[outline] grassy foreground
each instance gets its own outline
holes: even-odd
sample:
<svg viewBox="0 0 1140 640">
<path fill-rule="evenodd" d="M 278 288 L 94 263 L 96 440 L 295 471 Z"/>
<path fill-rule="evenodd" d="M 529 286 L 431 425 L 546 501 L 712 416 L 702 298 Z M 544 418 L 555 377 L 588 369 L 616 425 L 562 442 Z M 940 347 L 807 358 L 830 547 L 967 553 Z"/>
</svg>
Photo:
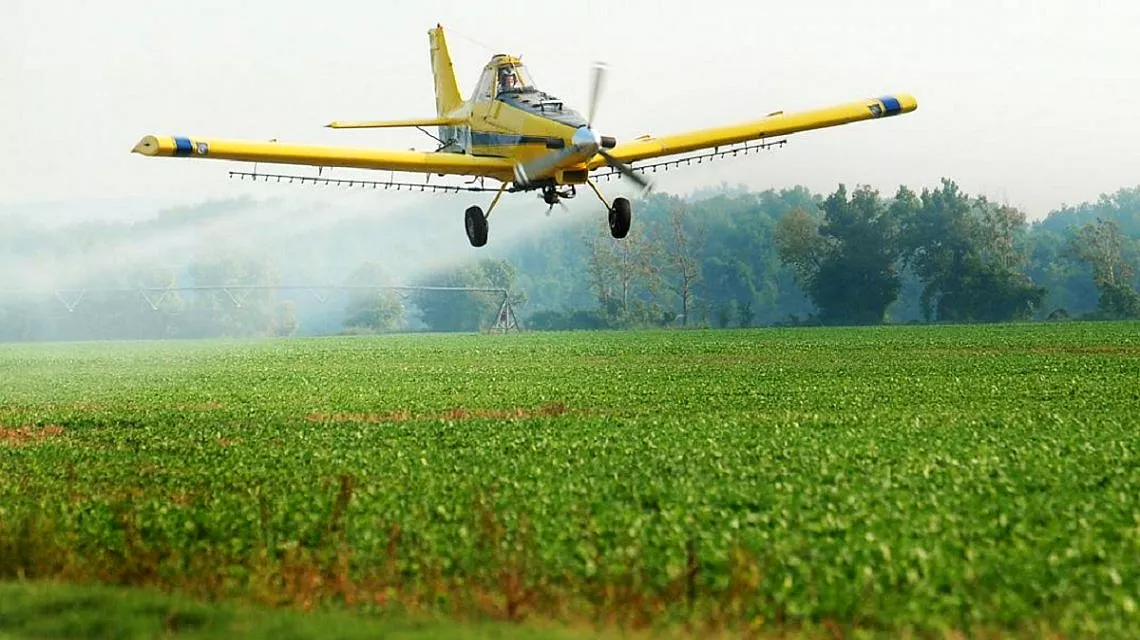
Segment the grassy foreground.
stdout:
<svg viewBox="0 0 1140 640">
<path fill-rule="evenodd" d="M 464 625 L 442 620 L 377 618 L 341 612 L 303 613 L 221 603 L 210 604 L 142 589 L 31 583 L 0 583 L 0 640 L 11 638 L 92 638 L 147 639 L 159 637 L 176 637 L 185 639 L 232 638 L 259 640 L 338 638 L 343 640 L 386 638 L 409 640 L 458 640 L 480 638 L 552 639 L 585 637 L 584 631 L 574 634 L 564 630 L 519 626 L 488 622 Z"/>
<path fill-rule="evenodd" d="M 312 610 L 374 622 L 443 617 L 470 626 L 486 620 L 570 623 L 575 628 L 634 628 L 896 635 L 994 634 L 1120 637 L 1140 635 L 1140 324 L 1053 325 L 351 338 L 276 341 L 0 346 L 0 578 L 157 587 L 198 599 Z"/>
</svg>

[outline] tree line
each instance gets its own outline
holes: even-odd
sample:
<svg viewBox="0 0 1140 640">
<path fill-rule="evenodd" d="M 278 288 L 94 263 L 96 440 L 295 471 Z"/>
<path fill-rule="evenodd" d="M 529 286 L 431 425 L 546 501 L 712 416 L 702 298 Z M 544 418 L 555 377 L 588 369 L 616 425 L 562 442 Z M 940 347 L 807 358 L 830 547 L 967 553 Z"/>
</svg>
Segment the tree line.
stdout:
<svg viewBox="0 0 1140 640">
<path fill-rule="evenodd" d="M 1140 253 L 1140 189 L 1126 189 L 1074 208 L 1065 206 L 1032 225 L 1017 208 L 965 193 L 952 180 L 943 180 L 938 187 L 915 191 L 902 186 L 889 198 L 866 186 L 851 190 L 842 185 L 825 197 L 801 189 L 728 193 L 694 202 L 663 194 L 641 201 L 635 229 L 627 241 L 613 241 L 587 227 L 580 238 L 542 238 L 511 257 L 519 263 L 534 265 L 523 272 L 534 311 L 531 328 L 574 328 L 658 325 L 747 326 L 758 324 L 875 324 L 889 322 L 992 322 L 1037 319 L 1140 317 L 1136 276 Z"/>
<path fill-rule="evenodd" d="M 1032 224 L 1019 209 L 963 192 L 952 180 L 918 191 L 903 186 L 889 197 L 865 186 L 818 195 L 802 187 L 758 192 L 726 188 L 688 198 L 656 193 L 635 202 L 634 226 L 626 240 L 613 240 L 600 217 L 579 215 L 514 243 L 487 247 L 470 261 L 424 273 L 404 284 L 507 290 L 527 329 L 546 329 L 940 322 L 989 322 L 1036 319 L 1140 317 L 1137 274 L 1140 254 L 1140 188 L 1123 189 L 1091 203 L 1062 207 Z M 178 267 L 146 260 L 102 260 L 69 291 L 37 296 L 4 288 L 17 278 L 0 279 L 0 340 L 251 336 L 402 331 L 475 331 L 493 324 L 503 296 L 493 291 L 398 291 L 380 288 L 397 282 L 384 255 L 371 255 L 359 238 L 383 231 L 379 223 L 355 221 L 312 234 L 321 247 L 344 247 L 341 257 L 357 265 L 346 272 L 322 273 L 323 280 L 352 286 L 326 300 L 274 287 L 299 276 L 295 246 L 260 246 L 256 252 L 209 243 L 185 254 Z M 0 231 L 0 250 L 11 256 L 38 256 L 45 263 L 69 248 L 56 232 L 13 226 Z M 115 223 L 89 223 L 70 231 L 82 237 L 91 256 L 115 255 L 118 239 L 137 230 Z M 198 219 L 197 212 L 180 210 L 144 225 L 146 233 L 158 238 Z M 233 207 L 222 206 L 207 217 L 224 218 Z"/>
</svg>

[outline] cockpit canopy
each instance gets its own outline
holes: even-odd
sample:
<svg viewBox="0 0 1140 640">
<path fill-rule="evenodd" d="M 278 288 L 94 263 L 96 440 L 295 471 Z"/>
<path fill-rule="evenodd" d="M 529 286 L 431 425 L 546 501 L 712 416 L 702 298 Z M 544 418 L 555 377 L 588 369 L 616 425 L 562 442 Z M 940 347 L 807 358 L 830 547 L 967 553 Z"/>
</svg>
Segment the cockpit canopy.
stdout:
<svg viewBox="0 0 1140 640">
<path fill-rule="evenodd" d="M 513 93 L 536 92 L 537 90 L 526 67 L 516 58 L 503 55 L 496 55 L 485 69 L 473 95 L 479 100 L 488 100 L 505 93 Z"/>
<path fill-rule="evenodd" d="M 575 128 L 586 124 L 583 118 L 575 111 L 564 106 L 561 100 L 537 89 L 529 72 L 518 58 L 505 55 L 496 55 L 486 67 L 473 94 L 474 100 L 482 102 L 497 100 L 533 114 L 548 118 Z"/>
</svg>

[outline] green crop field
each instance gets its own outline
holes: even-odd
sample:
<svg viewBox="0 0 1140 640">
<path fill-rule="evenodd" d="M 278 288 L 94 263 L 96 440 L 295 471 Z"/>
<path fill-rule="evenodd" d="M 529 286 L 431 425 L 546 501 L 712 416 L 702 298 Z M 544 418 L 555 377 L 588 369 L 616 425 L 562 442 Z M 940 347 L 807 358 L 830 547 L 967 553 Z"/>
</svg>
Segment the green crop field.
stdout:
<svg viewBox="0 0 1140 640">
<path fill-rule="evenodd" d="M 646 630 L 650 633 L 754 632 L 762 637 L 859 635 L 1119 637 L 1140 636 L 1140 324 L 1069 323 L 986 326 L 329 338 L 269 341 L 0 345 L 0 578 L 6 593 L 27 593 L 50 583 L 118 585 L 169 591 L 200 606 L 288 609 L 281 615 L 354 616 L 363 623 L 432 619 L 461 629 L 499 623 L 520 631 Z M 20 618 L 11 611 L 0 619 L 0 634 L 21 632 Z"/>
</svg>

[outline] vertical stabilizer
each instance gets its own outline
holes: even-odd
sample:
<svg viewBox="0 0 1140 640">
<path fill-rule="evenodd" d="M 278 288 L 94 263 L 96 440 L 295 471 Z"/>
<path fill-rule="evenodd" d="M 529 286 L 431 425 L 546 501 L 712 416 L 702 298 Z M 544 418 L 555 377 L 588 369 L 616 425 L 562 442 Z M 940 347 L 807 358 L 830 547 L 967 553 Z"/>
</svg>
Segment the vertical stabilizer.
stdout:
<svg viewBox="0 0 1140 640">
<path fill-rule="evenodd" d="M 442 26 L 438 25 L 428 32 L 429 37 L 432 69 L 434 80 L 437 110 L 437 115 L 442 116 L 446 115 L 460 106 L 463 102 L 460 95 Z"/>
</svg>

